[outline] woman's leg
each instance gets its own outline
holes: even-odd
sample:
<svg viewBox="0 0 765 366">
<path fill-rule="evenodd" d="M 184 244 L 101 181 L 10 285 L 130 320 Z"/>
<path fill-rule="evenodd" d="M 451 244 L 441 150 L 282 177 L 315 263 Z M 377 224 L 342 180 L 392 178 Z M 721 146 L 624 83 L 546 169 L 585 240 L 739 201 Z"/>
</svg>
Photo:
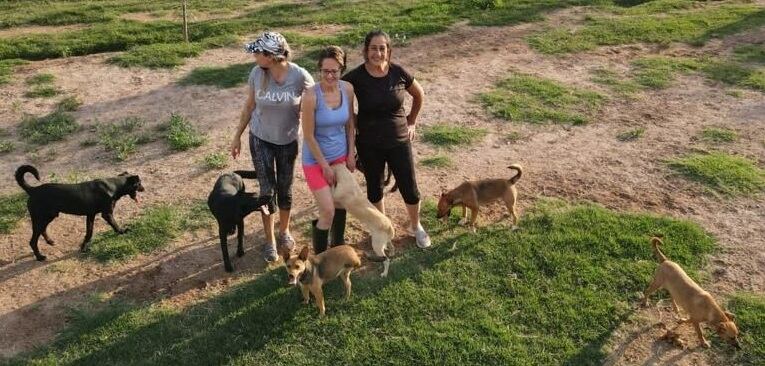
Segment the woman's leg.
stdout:
<svg viewBox="0 0 765 366">
<path fill-rule="evenodd" d="M 289 250 L 293 247 L 295 242 L 290 233 L 290 215 L 292 199 L 292 194 L 291 189 L 294 178 L 294 168 L 295 162 L 298 152 L 298 147 L 297 140 L 289 144 L 280 146 L 275 152 L 276 170 L 276 188 L 277 204 L 279 208 L 279 216 L 280 220 L 279 225 L 279 244 L 286 246 Z"/>
<path fill-rule="evenodd" d="M 274 188 L 276 184 L 276 177 L 274 171 L 274 152 L 273 145 L 261 140 L 250 134 L 250 149 L 253 162 L 259 182 L 260 195 L 270 195 L 275 197 L 274 192 Z M 261 213 L 266 243 L 265 242 L 263 255 L 265 260 L 270 262 L 275 261 L 278 257 L 275 246 L 276 242 L 274 234 L 274 224 L 272 215 L 266 215 Z"/>
<path fill-rule="evenodd" d="M 380 212 L 385 213 L 383 198 L 383 192 L 385 160 L 381 150 L 364 144 L 357 144 L 357 151 L 359 155 L 359 160 L 363 167 L 365 179 L 367 187 L 367 198 Z"/>
<path fill-rule="evenodd" d="M 424 248 L 430 246 L 430 239 L 421 224 L 419 215 L 420 209 L 420 195 L 417 184 L 412 151 L 411 144 L 408 143 L 395 147 L 386 151 L 386 159 L 391 170 L 395 178 L 404 201 L 406 205 L 406 209 L 410 220 L 412 234 L 414 235 L 418 246 Z"/>
</svg>

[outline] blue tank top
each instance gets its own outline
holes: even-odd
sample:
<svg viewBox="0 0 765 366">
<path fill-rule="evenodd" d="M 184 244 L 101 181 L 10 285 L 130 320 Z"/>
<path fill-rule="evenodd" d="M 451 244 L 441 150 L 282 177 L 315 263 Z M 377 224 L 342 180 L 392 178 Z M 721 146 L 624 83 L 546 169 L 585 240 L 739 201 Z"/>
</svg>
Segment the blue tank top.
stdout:
<svg viewBox="0 0 765 366">
<path fill-rule="evenodd" d="M 348 104 L 349 103 L 344 83 L 342 82 L 338 85 L 341 95 L 341 104 L 336 108 L 330 108 L 326 105 L 320 85 L 316 84 L 314 88 L 316 95 L 316 104 L 314 117 L 315 125 L 315 129 L 314 134 L 320 149 L 326 161 L 330 162 L 347 155 L 347 139 L 345 126 L 350 116 Z M 318 163 L 308 147 L 304 138 L 302 161 L 303 165 L 314 165 Z"/>
</svg>

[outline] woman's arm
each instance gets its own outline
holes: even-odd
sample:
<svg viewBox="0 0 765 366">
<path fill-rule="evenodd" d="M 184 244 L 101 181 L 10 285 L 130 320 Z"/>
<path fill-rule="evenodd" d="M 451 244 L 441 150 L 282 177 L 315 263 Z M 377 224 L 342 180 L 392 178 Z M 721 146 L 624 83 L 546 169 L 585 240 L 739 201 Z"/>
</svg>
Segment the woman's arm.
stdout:
<svg viewBox="0 0 765 366">
<path fill-rule="evenodd" d="M 413 83 L 406 90 L 413 98 L 412 106 L 410 112 L 407 116 L 407 123 L 409 127 L 409 135 L 410 141 L 414 139 L 415 135 L 415 127 L 417 118 L 423 103 L 424 97 L 424 91 L 423 89 L 417 80 L 413 80 Z"/>
<path fill-rule="evenodd" d="M 355 157 L 356 151 L 355 147 L 356 131 L 356 116 L 354 113 L 355 96 L 352 84 L 345 82 L 346 88 L 346 94 L 348 98 L 349 118 L 346 124 L 347 144 L 348 144 L 347 149 L 348 152 L 346 165 L 351 172 L 355 171 L 356 165 Z"/>
<path fill-rule="evenodd" d="M 252 113 L 256 106 L 255 98 L 253 89 L 250 86 L 248 89 L 248 97 L 246 102 L 242 109 L 239 123 L 237 126 L 230 149 L 232 156 L 235 160 L 240 153 L 241 147 L 241 136 L 244 131 L 247 127 L 249 123 Z"/>
</svg>

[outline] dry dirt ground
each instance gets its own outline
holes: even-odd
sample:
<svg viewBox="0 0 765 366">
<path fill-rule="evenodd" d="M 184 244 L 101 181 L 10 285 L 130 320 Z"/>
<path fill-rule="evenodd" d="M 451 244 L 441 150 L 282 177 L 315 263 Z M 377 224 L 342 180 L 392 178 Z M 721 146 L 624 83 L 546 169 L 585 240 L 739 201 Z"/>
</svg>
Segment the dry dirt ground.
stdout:
<svg viewBox="0 0 765 366">
<path fill-rule="evenodd" d="M 765 163 L 765 95 L 745 90 L 740 98 L 726 94 L 726 88 L 693 76 L 680 77 L 669 89 L 642 93 L 633 99 L 612 98 L 588 126 L 575 127 L 517 124 L 493 118 L 474 101 L 476 93 L 490 89 L 493 84 L 514 70 L 609 93 L 590 81 L 590 70 L 601 66 L 624 71 L 632 58 L 649 54 L 687 55 L 728 53 L 739 42 L 765 41 L 763 29 L 712 42 L 701 49 L 678 44 L 662 48 L 646 45 L 607 47 L 581 54 L 551 57 L 534 53 L 523 40 L 541 24 L 526 24 L 518 26 L 487 28 L 458 25 L 443 34 L 418 39 L 394 50 L 394 60 L 411 68 L 426 90 L 427 97 L 419 122 L 424 125 L 446 122 L 489 129 L 490 134 L 478 145 L 439 152 L 450 155 L 456 166 L 445 170 L 418 169 L 418 178 L 423 195 L 431 197 L 465 179 L 508 175 L 507 164 L 522 163 L 526 173 L 519 183 L 521 209 L 529 207 L 538 196 L 551 196 L 574 200 L 590 200 L 618 210 L 658 213 L 693 220 L 717 237 L 722 249 L 708 262 L 708 288 L 719 300 L 735 291 L 765 291 L 765 198 L 729 198 L 715 196 L 695 184 L 671 175 L 662 160 L 706 145 L 693 138 L 707 125 L 725 127 L 738 131 L 742 139 L 724 149 Z M 219 172 L 205 170 L 199 161 L 205 153 L 226 150 L 244 98 L 244 87 L 221 90 L 206 86 L 181 87 L 173 83 L 197 66 L 238 64 L 251 59 L 238 49 L 212 50 L 174 70 L 125 69 L 103 63 L 108 54 L 35 62 L 23 67 L 0 93 L 0 127 L 13 130 L 25 112 L 38 115 L 50 112 L 55 101 L 23 98 L 25 77 L 38 73 L 54 73 L 57 85 L 69 95 L 76 95 L 85 103 L 75 116 L 85 126 L 139 115 L 152 124 L 167 120 L 171 112 L 182 113 L 208 134 L 211 140 L 200 149 L 173 154 L 162 141 L 146 145 L 126 162 L 115 164 L 99 146 L 81 148 L 80 144 L 90 133 L 81 131 L 63 142 L 44 147 L 37 155 L 46 157 L 36 164 L 43 175 L 85 172 L 92 177 L 107 176 L 126 170 L 140 175 L 147 189 L 142 205 L 205 197 Z M 66 309 L 90 303 L 94 294 L 171 302 L 183 307 L 224 290 L 233 283 L 253 278 L 267 269 L 259 254 L 262 241 L 260 220 L 254 215 L 248 219 L 247 256 L 233 261 L 237 272 L 228 275 L 222 268 L 217 240 L 211 230 L 188 234 L 163 250 L 114 265 L 105 265 L 81 258 L 76 251 L 84 230 L 84 219 L 67 216 L 58 218 L 48 230 L 59 241 L 55 247 L 40 244 L 49 261 L 42 263 L 34 261 L 27 244 L 31 227 L 26 220 L 0 239 L 0 356 L 10 356 L 48 342 L 66 325 Z M 610 364 L 673 364 L 690 365 L 725 364 L 711 351 L 697 348 L 690 328 L 681 333 L 692 347 L 682 351 L 656 339 L 663 333 L 658 323 L 672 319 L 666 302 L 647 310 L 641 309 L 612 336 Z M 309 243 L 303 229 L 316 210 L 299 168 L 294 187 L 294 231 L 300 243 Z M 17 166 L 30 160 L 22 148 L 2 159 L 1 193 L 19 192 L 11 174 Z M 401 234 L 406 220 L 399 195 L 388 196 L 389 212 Z M 551 14 L 547 22 L 569 24 L 583 18 L 580 10 L 572 9 Z M 116 210 L 119 222 L 126 222 L 141 210 L 133 201 L 123 200 Z M 644 137 L 634 142 L 619 142 L 616 134 L 638 126 L 646 129 Z M 416 160 L 435 154 L 438 150 L 417 140 Z M 252 166 L 246 153 L 226 169 L 246 169 Z M 502 211 L 499 207 L 480 219 L 485 222 L 498 218 Z M 513 131 L 524 137 L 510 144 L 502 137 Z M 397 245 L 415 251 L 411 239 L 402 237 Z M 351 50 L 351 64 L 358 64 L 360 50 Z M 106 223 L 97 220 L 96 233 L 108 230 Z"/>
</svg>

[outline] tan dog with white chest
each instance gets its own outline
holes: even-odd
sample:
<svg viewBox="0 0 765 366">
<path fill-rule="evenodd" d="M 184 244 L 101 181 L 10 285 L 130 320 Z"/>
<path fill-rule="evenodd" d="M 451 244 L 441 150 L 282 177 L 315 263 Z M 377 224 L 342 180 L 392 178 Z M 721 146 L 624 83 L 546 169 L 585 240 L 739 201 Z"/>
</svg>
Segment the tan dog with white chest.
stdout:
<svg viewBox="0 0 765 366">
<path fill-rule="evenodd" d="M 693 323 L 701 344 L 706 348 L 710 347 L 710 343 L 704 338 L 700 323 L 705 322 L 712 326 L 721 338 L 740 348 L 738 337 L 739 332 L 734 322 L 734 315 L 723 310 L 709 293 L 704 290 L 690 278 L 678 264 L 667 259 L 658 247 L 663 241 L 655 237 L 650 240 L 654 253 L 660 264 L 655 272 L 653 280 L 644 293 L 643 305 L 647 307 L 649 296 L 660 288 L 666 289 L 671 295 L 673 310 L 679 313 L 678 305 L 690 315 L 688 319 L 679 319 L 681 323 L 689 322 Z"/>
<path fill-rule="evenodd" d="M 498 200 L 503 200 L 511 216 L 513 225 L 513 230 L 517 228 L 518 215 L 515 206 L 517 199 L 517 192 L 515 184 L 522 176 L 522 166 L 514 164 L 507 168 L 517 171 L 517 174 L 509 179 L 486 179 L 475 181 L 466 181 L 450 191 L 441 194 L 437 208 L 437 218 L 447 217 L 454 206 L 462 206 L 462 219 L 459 224 L 467 224 L 475 230 L 475 224 L 480 206 Z M 471 218 L 467 221 L 467 209 L 471 210 Z"/>
<path fill-rule="evenodd" d="M 366 255 L 367 259 L 378 262 L 383 262 L 384 268 L 381 277 L 387 276 L 391 257 L 395 251 L 392 241 L 395 231 L 389 218 L 382 213 L 370 203 L 351 173 L 344 164 L 332 165 L 336 180 L 336 185 L 331 189 L 333 198 L 337 205 L 344 208 L 354 217 L 361 222 L 362 226 L 370 233 L 373 249 L 375 256 Z M 388 248 L 389 256 L 384 252 Z"/>
<path fill-rule="evenodd" d="M 322 285 L 327 282 L 338 277 L 342 277 L 346 293 L 346 299 L 351 297 L 351 286 L 350 273 L 361 265 L 360 258 L 352 247 L 347 245 L 340 245 L 329 249 L 318 255 L 309 255 L 309 248 L 305 246 L 297 256 L 292 256 L 288 250 L 282 254 L 287 272 L 289 285 L 300 285 L 305 305 L 309 302 L 312 293 L 321 316 L 325 315 L 325 306 Z"/>
</svg>

